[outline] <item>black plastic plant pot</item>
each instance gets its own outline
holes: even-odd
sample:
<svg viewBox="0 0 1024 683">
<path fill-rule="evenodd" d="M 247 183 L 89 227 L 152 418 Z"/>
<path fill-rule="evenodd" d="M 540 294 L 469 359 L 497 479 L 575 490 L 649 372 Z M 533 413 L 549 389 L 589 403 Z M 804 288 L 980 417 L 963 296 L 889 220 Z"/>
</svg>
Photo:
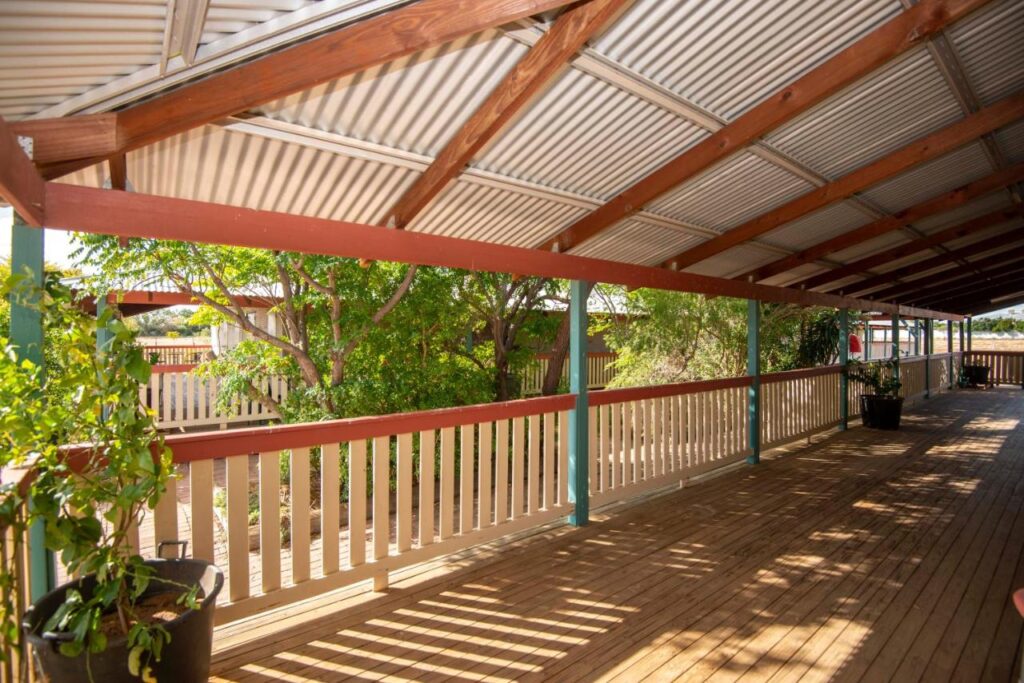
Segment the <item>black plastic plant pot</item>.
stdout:
<svg viewBox="0 0 1024 683">
<path fill-rule="evenodd" d="M 200 585 L 201 609 L 189 611 L 163 624 L 172 637 L 162 651 L 161 661 L 150 663 L 156 681 L 182 683 L 208 681 L 212 646 L 215 601 L 223 585 L 223 573 L 212 564 L 197 560 L 183 559 L 178 560 L 152 560 L 145 563 L 156 568 L 156 573 L 146 594 L 181 593 L 180 585 Z M 131 675 L 128 668 L 128 651 L 125 637 L 110 638 L 106 650 L 100 653 L 67 658 L 58 651 L 61 640 L 60 634 L 40 633 L 40 629 L 63 602 L 66 591 L 77 587 L 86 597 L 94 584 L 92 576 L 62 585 L 48 593 L 30 607 L 23 617 L 22 626 L 33 649 L 35 660 L 44 680 L 60 683 L 96 682 L 115 683 L 122 681 L 137 683 L 140 679 Z"/>
<path fill-rule="evenodd" d="M 862 422 L 865 427 L 888 430 L 895 430 L 899 428 L 901 419 L 902 407 L 904 401 L 903 397 L 897 397 L 882 395 L 864 395 L 860 396 Z"/>
<path fill-rule="evenodd" d="M 964 365 L 963 370 L 964 376 L 968 384 L 972 386 L 987 386 L 990 372 L 990 367 L 982 365 Z"/>
</svg>

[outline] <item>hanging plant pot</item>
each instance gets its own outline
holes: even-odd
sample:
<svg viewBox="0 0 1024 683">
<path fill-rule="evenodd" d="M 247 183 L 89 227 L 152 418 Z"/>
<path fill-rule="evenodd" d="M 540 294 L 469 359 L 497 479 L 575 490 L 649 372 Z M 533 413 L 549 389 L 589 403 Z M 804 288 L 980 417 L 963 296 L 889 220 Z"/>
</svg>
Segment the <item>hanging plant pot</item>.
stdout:
<svg viewBox="0 0 1024 683">
<path fill-rule="evenodd" d="M 866 394 L 860 396 L 862 422 L 865 427 L 889 430 L 895 430 L 899 428 L 901 419 L 902 407 L 904 401 L 903 397 L 886 395 Z"/>
<path fill-rule="evenodd" d="M 187 683 L 207 681 L 209 673 L 212 645 L 214 608 L 217 596 L 223 585 L 223 574 L 217 567 L 204 561 L 183 559 L 179 560 L 152 560 L 145 563 L 156 570 L 150 585 L 138 603 L 143 604 L 149 599 L 164 595 L 175 598 L 182 593 L 182 586 L 200 585 L 201 610 L 189 610 L 161 624 L 172 635 L 162 652 L 161 662 L 151 662 L 151 671 L 156 680 Z M 22 627 L 33 649 L 36 662 L 44 680 L 71 683 L 97 681 L 116 683 L 121 681 L 137 683 L 140 679 L 128 672 L 129 655 L 125 636 L 110 637 L 106 649 L 99 653 L 69 657 L 57 651 L 66 636 L 60 633 L 40 633 L 41 628 L 63 603 L 67 592 L 73 588 L 88 596 L 95 583 L 91 576 L 61 585 L 33 604 L 23 617 Z"/>
</svg>

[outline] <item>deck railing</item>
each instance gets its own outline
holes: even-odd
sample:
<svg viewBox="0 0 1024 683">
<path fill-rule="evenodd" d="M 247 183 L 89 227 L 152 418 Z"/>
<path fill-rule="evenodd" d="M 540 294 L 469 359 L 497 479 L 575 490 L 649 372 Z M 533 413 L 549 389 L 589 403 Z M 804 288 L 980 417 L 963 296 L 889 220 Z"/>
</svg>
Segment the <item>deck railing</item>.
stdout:
<svg viewBox="0 0 1024 683">
<path fill-rule="evenodd" d="M 234 398 L 226 410 L 219 407 L 217 402 L 220 385 L 216 377 L 201 377 L 196 374 L 192 365 L 158 365 L 153 367 L 153 372 L 148 384 L 140 387 L 140 403 L 154 413 L 159 427 L 165 429 L 204 427 L 225 427 L 232 424 L 247 423 L 276 419 L 278 414 L 253 397 L 239 395 Z M 282 376 L 263 379 L 260 389 L 277 403 L 285 399 L 288 393 L 288 383 Z"/>
<path fill-rule="evenodd" d="M 187 541 L 191 556 L 216 562 L 226 572 L 227 586 L 216 620 L 225 622 L 367 579 L 383 588 L 391 571 L 561 519 L 573 510 L 568 498 L 568 416 L 577 398 L 571 394 L 492 404 L 309 424 L 270 426 L 167 436 L 180 475 L 174 495 L 165 495 L 142 521 L 130 542 L 151 557 L 161 541 Z M 750 377 L 660 386 L 596 391 L 589 395 L 589 499 L 593 506 L 624 500 L 734 464 L 750 455 L 748 397 Z M 834 366 L 762 375 L 761 444 L 766 449 L 830 429 L 840 421 L 840 367 Z M 945 389 L 958 354 L 941 354 L 930 358 L 932 392 Z M 924 359 L 901 364 L 907 398 L 923 395 Z M 855 416 L 861 388 L 851 381 L 849 415 Z"/>
<path fill-rule="evenodd" d="M 588 356 L 588 388 L 593 389 L 602 388 L 608 385 L 615 376 L 615 372 L 613 364 L 618 355 L 612 352 L 590 352 Z M 537 354 L 524 371 L 522 391 L 524 396 L 536 395 L 541 393 L 551 358 L 551 354 Z M 568 363 L 564 362 L 562 370 L 562 380 L 568 382 Z"/>
<path fill-rule="evenodd" d="M 996 351 L 972 351 L 966 353 L 965 364 L 986 366 L 990 367 L 989 380 L 991 384 L 1011 384 L 1024 387 L 1024 352 Z"/>
<path fill-rule="evenodd" d="M 746 392 L 751 383 L 749 376 L 728 379 L 649 387 L 598 391 L 590 394 L 589 435 L 590 478 L 589 492 L 591 505 L 600 505 L 673 484 L 744 458 L 750 453 L 746 427 Z"/>
</svg>

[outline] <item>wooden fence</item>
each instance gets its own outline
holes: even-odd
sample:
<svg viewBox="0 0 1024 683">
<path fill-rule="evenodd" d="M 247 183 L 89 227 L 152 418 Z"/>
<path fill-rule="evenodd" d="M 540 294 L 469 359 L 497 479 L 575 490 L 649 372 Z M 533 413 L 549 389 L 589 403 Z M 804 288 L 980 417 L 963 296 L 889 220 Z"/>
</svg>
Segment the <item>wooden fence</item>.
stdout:
<svg viewBox="0 0 1024 683">
<path fill-rule="evenodd" d="M 145 356 L 148 361 L 155 365 L 197 365 L 205 361 L 212 350 L 211 345 L 150 345 L 144 347 Z"/>
<path fill-rule="evenodd" d="M 279 415 L 259 401 L 249 396 L 236 396 L 227 409 L 218 408 L 217 401 L 220 385 L 216 378 L 197 376 L 192 365 L 154 365 L 149 384 L 140 387 L 140 401 L 143 406 L 154 412 L 159 429 L 170 429 L 205 427 L 225 427 L 232 424 L 247 423 L 276 419 Z M 263 379 L 260 389 L 278 403 L 287 397 L 288 391 L 287 381 L 282 376 Z"/>
<path fill-rule="evenodd" d="M 590 352 L 588 356 L 588 389 L 594 389 L 603 388 L 609 384 L 615 375 L 613 364 L 618 354 L 611 352 Z M 551 358 L 550 354 L 538 354 L 535 358 L 527 367 L 523 374 L 522 392 L 524 396 L 536 395 L 541 393 L 544 382 Z M 568 383 L 568 363 L 564 362 L 562 370 L 562 378 L 564 382 Z"/>
</svg>

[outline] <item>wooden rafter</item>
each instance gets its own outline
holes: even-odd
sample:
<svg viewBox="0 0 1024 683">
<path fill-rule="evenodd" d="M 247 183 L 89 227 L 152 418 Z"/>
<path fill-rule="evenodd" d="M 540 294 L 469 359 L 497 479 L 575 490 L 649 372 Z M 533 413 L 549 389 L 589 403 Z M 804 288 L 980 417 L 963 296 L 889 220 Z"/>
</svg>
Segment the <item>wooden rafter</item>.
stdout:
<svg viewBox="0 0 1024 683">
<path fill-rule="evenodd" d="M 979 305 L 986 305 L 996 298 L 1019 291 L 1024 290 L 1024 275 L 1018 275 L 1006 279 L 1006 281 L 988 285 L 974 290 L 969 293 L 937 298 L 937 305 L 948 306 L 956 310 L 968 310 Z"/>
<path fill-rule="evenodd" d="M 209 0 L 169 0 L 173 7 L 172 18 L 169 29 L 165 59 L 180 55 L 186 65 L 192 65 L 201 40 L 204 25 L 209 7 Z"/>
<path fill-rule="evenodd" d="M 894 285 L 896 281 L 906 279 L 910 276 L 945 266 L 951 263 L 997 249 L 1009 249 L 1024 241 L 1024 235 L 1018 230 L 1012 230 L 958 249 L 888 271 L 845 287 L 843 291 L 853 293 L 865 292 L 885 286 L 891 287 L 880 292 L 872 292 L 871 298 L 883 300 L 891 299 L 923 287 L 932 286 L 928 281 L 920 284 L 916 281 Z M 991 257 L 974 262 L 974 267 L 987 267 L 994 262 L 1000 263 L 1013 253 L 1004 251 Z"/>
<path fill-rule="evenodd" d="M 932 301 L 936 301 L 966 294 L 970 292 L 979 290 L 986 283 L 995 284 L 999 281 L 994 278 L 1005 278 L 1009 276 L 1017 275 L 1024 270 L 1024 260 L 1018 257 L 1017 259 L 1000 267 L 966 275 L 942 283 L 940 287 L 930 290 L 924 290 L 914 296 L 913 300 L 916 304 L 925 305 Z"/>
<path fill-rule="evenodd" d="M 922 219 L 947 212 L 980 197 L 1024 179 L 1024 163 L 1009 168 L 1001 170 L 964 186 L 917 204 L 894 215 L 885 217 L 802 250 L 796 253 L 750 271 L 736 278 L 756 282 L 798 267 L 833 253 L 841 251 L 901 228 Z"/>
<path fill-rule="evenodd" d="M 42 166 L 72 159 L 104 157 L 114 154 L 118 149 L 121 141 L 117 125 L 117 113 L 102 113 L 62 118 L 27 120 L 10 123 L 10 127 L 15 134 L 33 138 L 34 144 L 33 159 L 37 166 Z"/>
<path fill-rule="evenodd" d="M 569 59 L 595 34 L 610 23 L 632 0 L 592 0 L 567 9 L 544 35 L 515 66 L 445 146 L 429 167 L 403 195 L 387 214 L 389 226 L 403 229 L 468 165 L 476 154 L 565 67 Z"/>
<path fill-rule="evenodd" d="M 126 154 L 116 154 L 108 159 L 108 163 L 111 185 L 111 189 L 119 190 L 123 191 L 127 189 L 127 163 Z"/>
<path fill-rule="evenodd" d="M 1008 209 L 1001 209 L 927 236 L 901 244 L 855 261 L 848 264 L 810 277 L 790 285 L 810 289 L 822 286 L 914 254 L 970 235 L 1024 216 L 1024 209 L 1015 207 Z"/>
<path fill-rule="evenodd" d="M 689 249 L 666 261 L 664 266 L 682 269 L 746 242 L 827 206 L 846 199 L 863 190 L 958 148 L 984 134 L 1006 125 L 1024 116 L 1024 93 L 1019 93 L 931 134 L 925 136 L 845 176 L 813 190 L 724 233 L 717 237 Z"/>
<path fill-rule="evenodd" d="M 19 144 L 18 138 L 8 126 L 4 119 L 0 116 L 0 195 L 8 201 L 25 221 L 31 225 L 43 226 L 45 213 L 45 186 L 34 165 Z"/>
<path fill-rule="evenodd" d="M 47 225 L 57 228 L 120 236 L 167 239 L 349 257 L 545 277 L 596 280 L 633 287 L 646 287 L 808 306 L 813 305 L 897 313 L 909 317 L 947 319 L 950 314 L 789 288 L 758 285 L 655 268 L 415 232 L 383 229 L 379 227 L 228 206 L 211 203 L 82 187 L 50 182 L 46 185 Z"/>
<path fill-rule="evenodd" d="M 254 107 L 353 73 L 474 33 L 569 4 L 569 0 L 421 0 L 414 3 L 302 42 L 188 84 L 117 112 L 113 126 L 116 136 L 115 149 L 100 145 L 85 152 L 77 148 L 65 153 L 54 145 L 44 164 L 89 158 L 100 160 L 119 152 L 129 151 Z M 33 121 L 38 130 L 50 124 L 73 131 L 76 118 Z M 111 128 L 109 123 L 103 129 L 108 136 Z"/>
<path fill-rule="evenodd" d="M 731 123 L 664 165 L 549 240 L 541 247 L 564 252 L 594 236 L 641 209 L 652 200 L 753 143 L 765 135 L 927 39 L 949 25 L 986 4 L 987 0 L 925 0 L 895 17 L 748 111 Z"/>
</svg>

